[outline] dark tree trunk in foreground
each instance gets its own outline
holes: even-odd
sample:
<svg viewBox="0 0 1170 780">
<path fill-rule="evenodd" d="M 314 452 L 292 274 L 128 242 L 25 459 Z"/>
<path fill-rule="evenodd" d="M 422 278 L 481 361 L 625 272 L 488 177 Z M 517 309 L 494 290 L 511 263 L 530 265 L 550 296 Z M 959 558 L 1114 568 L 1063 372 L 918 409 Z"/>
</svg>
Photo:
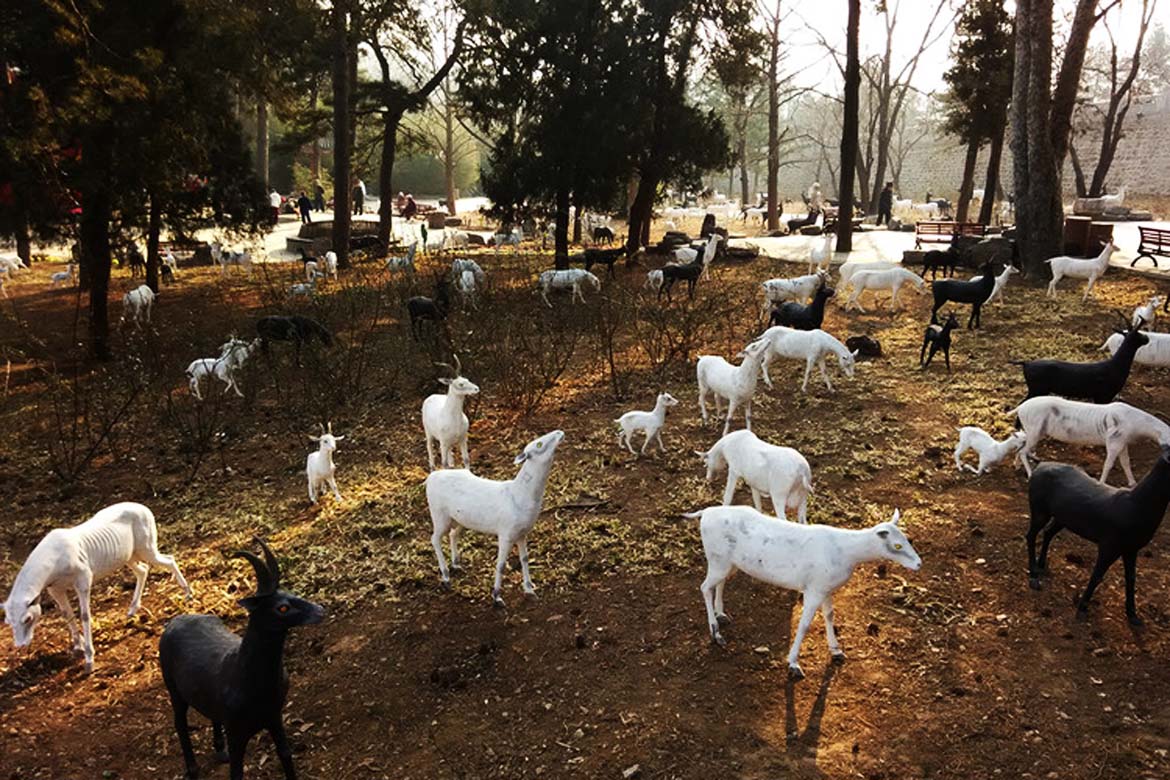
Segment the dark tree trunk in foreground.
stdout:
<svg viewBox="0 0 1170 780">
<path fill-rule="evenodd" d="M 27 211 L 22 208 L 17 215 L 17 220 L 14 232 L 14 237 L 16 246 L 17 254 L 25 264 L 31 267 L 32 263 L 31 242 Z"/>
<path fill-rule="evenodd" d="M 1001 124 L 991 142 L 984 189 L 984 197 L 981 204 L 978 220 L 982 225 L 990 225 L 993 218 L 993 209 L 998 196 L 1000 170 L 1006 131 L 1005 125 Z"/>
<path fill-rule="evenodd" d="M 263 96 L 259 96 L 257 100 L 256 115 L 256 159 L 257 171 L 264 184 L 265 190 L 268 191 L 269 185 L 269 133 L 268 110 L 267 102 Z"/>
<path fill-rule="evenodd" d="M 159 276 L 160 256 L 161 204 L 156 196 L 151 196 L 150 201 L 147 240 L 146 273 L 146 283 L 154 293 L 158 294 L 160 285 Z"/>
<path fill-rule="evenodd" d="M 852 216 L 854 196 L 855 175 L 858 147 L 860 74 L 859 51 L 860 0 L 849 0 L 849 10 L 847 36 L 847 59 L 845 81 L 843 130 L 841 144 L 841 159 L 836 252 L 848 252 L 852 250 Z"/>
<path fill-rule="evenodd" d="M 109 231 L 110 203 L 108 195 L 99 184 L 93 191 L 83 195 L 80 227 L 83 265 L 88 270 L 90 313 L 88 326 L 92 354 L 99 359 L 108 359 L 111 355 L 109 344 L 108 297 L 111 268 L 111 252 Z"/>
<path fill-rule="evenodd" d="M 385 116 L 382 131 L 382 144 L 379 177 L 379 191 L 382 193 L 379 206 L 379 222 L 377 235 L 381 251 L 388 251 L 391 243 L 392 229 L 393 199 L 390 195 L 392 191 L 392 175 L 396 154 L 396 141 L 398 129 L 402 118 L 401 112 Z"/>
<path fill-rule="evenodd" d="M 569 207 L 569 194 L 567 189 L 561 188 L 557 190 L 555 198 L 556 204 L 554 239 L 555 269 L 569 269 L 568 254 Z"/>
<path fill-rule="evenodd" d="M 975 170 L 979 148 L 979 141 L 974 139 L 969 142 L 967 147 L 959 195 L 956 210 L 956 222 L 968 222 L 968 214 L 973 194 Z"/>
<path fill-rule="evenodd" d="M 346 4 L 336 1 L 332 13 L 333 36 L 332 67 L 334 162 L 334 203 L 332 229 L 332 248 L 337 255 L 339 268 L 349 268 L 349 245 L 351 222 L 351 209 L 350 190 L 351 186 L 350 131 L 350 52 L 348 22 Z"/>
</svg>

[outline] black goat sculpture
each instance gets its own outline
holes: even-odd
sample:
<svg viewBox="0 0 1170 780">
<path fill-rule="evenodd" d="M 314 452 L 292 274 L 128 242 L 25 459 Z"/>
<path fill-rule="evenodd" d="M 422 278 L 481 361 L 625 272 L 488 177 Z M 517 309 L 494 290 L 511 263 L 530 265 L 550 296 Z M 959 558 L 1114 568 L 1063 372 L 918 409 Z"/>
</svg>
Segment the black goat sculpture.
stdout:
<svg viewBox="0 0 1170 780">
<path fill-rule="evenodd" d="M 932 281 L 937 278 L 937 272 L 941 269 L 945 278 L 954 275 L 961 258 L 956 244 L 952 242 L 946 250 L 931 250 L 926 252 L 923 257 L 923 275 L 924 280 L 928 271 L 930 272 Z"/>
<path fill-rule="evenodd" d="M 607 226 L 597 226 L 592 229 L 592 240 L 596 243 L 600 243 L 611 244 L 615 239 L 615 235 L 612 229 Z"/>
<path fill-rule="evenodd" d="M 226 744 L 231 780 L 242 780 L 244 757 L 248 742 L 257 732 L 269 731 L 287 780 L 296 780 L 292 755 L 284 729 L 282 712 L 288 688 L 288 678 L 283 666 L 284 643 L 289 629 L 322 622 L 326 611 L 319 605 L 280 590 L 280 570 L 274 554 L 259 538 L 253 540 L 263 549 L 264 559 L 244 550 L 231 555 L 249 560 L 257 575 L 257 592 L 239 602 L 250 614 L 243 638 L 228 630 L 217 616 L 205 615 L 182 615 L 169 621 L 159 642 L 159 658 L 162 676 L 170 696 L 176 728 L 189 780 L 199 777 L 188 724 L 188 710 L 192 707 L 212 721 L 214 749 L 222 761 Z"/>
<path fill-rule="evenodd" d="M 1120 489 L 1104 485 L 1077 467 L 1059 463 L 1042 463 L 1034 471 L 1029 483 L 1029 497 L 1031 520 L 1027 535 L 1030 587 L 1039 589 L 1051 539 L 1064 528 L 1097 544 L 1097 559 L 1086 588 L 1077 603 L 1078 618 L 1084 619 L 1093 593 L 1108 569 L 1119 557 L 1124 561 L 1127 617 L 1131 625 L 1140 626 L 1143 622 L 1136 612 L 1135 599 L 1136 562 L 1139 551 L 1150 542 L 1163 520 L 1170 500 L 1170 446 L 1163 445 L 1159 458 L 1145 477 L 1132 488 Z M 1038 559 L 1035 550 L 1036 537 L 1042 529 L 1044 534 Z"/>
<path fill-rule="evenodd" d="M 781 303 L 772 310 L 770 317 L 770 325 L 782 325 L 801 330 L 814 330 L 820 328 L 823 322 L 826 301 L 835 294 L 835 290 L 826 286 L 823 279 L 815 292 L 812 302 L 808 305 L 790 301 Z"/>
<path fill-rule="evenodd" d="M 437 323 L 445 318 L 450 308 L 450 284 L 443 276 L 439 275 L 435 279 L 435 294 L 433 299 L 423 296 L 417 296 L 409 298 L 406 304 L 410 320 L 412 337 L 417 341 L 422 331 L 422 322 L 426 320 Z"/>
<path fill-rule="evenodd" d="M 586 271 L 590 271 L 594 264 L 604 264 L 607 268 L 607 273 L 610 278 L 614 278 L 614 265 L 616 261 L 626 256 L 627 252 L 625 247 L 613 249 L 603 249 L 589 248 L 584 250 L 583 255 L 584 266 Z"/>
<path fill-rule="evenodd" d="M 1135 354 L 1140 347 L 1149 343 L 1149 337 L 1138 330 L 1146 323 L 1140 319 L 1138 325 L 1129 326 L 1120 346 L 1110 359 L 1088 363 L 1076 363 L 1046 359 L 1016 362 L 1021 365 L 1028 388 L 1027 398 L 1048 395 L 1058 395 L 1069 399 L 1086 400 L 1100 404 L 1110 403 L 1124 388 L 1131 370 Z"/>
<path fill-rule="evenodd" d="M 270 341 L 293 342 L 296 349 L 296 363 L 300 365 L 300 355 L 303 345 L 314 340 L 320 341 L 326 348 L 333 344 L 334 338 L 330 331 L 314 319 L 300 315 L 290 315 L 286 316 L 274 315 L 260 318 L 256 324 L 256 330 L 261 342 L 263 353 L 268 354 Z"/>
<path fill-rule="evenodd" d="M 663 274 L 663 282 L 658 291 L 658 299 L 665 292 L 669 301 L 671 297 L 671 290 L 676 282 L 682 280 L 687 282 L 688 288 L 688 297 L 693 299 L 695 286 L 703 270 L 702 255 L 690 263 L 684 264 L 667 264 L 661 269 Z"/>
<path fill-rule="evenodd" d="M 932 283 L 932 291 L 934 302 L 930 323 L 937 324 L 937 312 L 948 302 L 971 304 L 972 308 L 967 325 L 968 329 L 980 327 L 981 321 L 981 308 L 993 291 L 995 282 L 994 263 L 989 261 L 982 266 L 980 279 L 974 281 L 946 279 Z"/>
<path fill-rule="evenodd" d="M 949 360 L 949 353 L 951 345 L 951 333 L 958 325 L 958 321 L 954 312 L 950 312 L 946 320 L 942 325 L 932 324 L 928 325 L 924 332 L 924 336 L 920 358 L 920 366 L 923 370 L 928 367 L 938 349 L 943 349 L 947 371 L 950 372 L 951 368 Z M 926 353 L 929 346 L 929 354 Z"/>
</svg>

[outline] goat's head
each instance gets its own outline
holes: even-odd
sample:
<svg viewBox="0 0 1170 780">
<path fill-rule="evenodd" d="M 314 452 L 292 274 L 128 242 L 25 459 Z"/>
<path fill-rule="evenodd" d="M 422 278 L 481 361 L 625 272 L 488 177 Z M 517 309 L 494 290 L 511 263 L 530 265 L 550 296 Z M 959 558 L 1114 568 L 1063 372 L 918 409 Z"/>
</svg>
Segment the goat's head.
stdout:
<svg viewBox="0 0 1170 780">
<path fill-rule="evenodd" d="M 668 407 L 676 406 L 678 404 L 678 400 L 668 393 L 664 392 L 657 397 L 657 402 L 663 404 L 663 406 Z"/>
<path fill-rule="evenodd" d="M 859 353 L 858 349 L 838 355 L 838 360 L 840 369 L 846 377 L 852 378 L 855 373 L 856 359 Z"/>
<path fill-rule="evenodd" d="M 321 452 L 332 452 L 336 450 L 336 443 L 344 439 L 345 435 L 335 436 L 332 432 L 332 425 L 329 421 L 327 429 L 319 424 L 322 433 L 318 436 L 309 436 L 310 441 L 318 442 Z"/>
<path fill-rule="evenodd" d="M 528 443 L 524 449 L 515 459 L 515 464 L 532 462 L 538 465 L 551 461 L 557 447 L 564 437 L 564 432 L 560 430 L 554 430 Z"/>
<path fill-rule="evenodd" d="M 591 273 L 585 272 L 584 278 L 595 291 L 600 291 L 601 287 L 601 283 L 598 277 Z"/>
<path fill-rule="evenodd" d="M 1007 441 L 1009 453 L 1013 453 L 1018 451 L 1023 447 L 1027 440 L 1027 432 L 1020 430 L 1018 431 L 1014 431 L 1009 437 Z"/>
<path fill-rule="evenodd" d="M 921 566 L 921 559 L 899 526 L 900 518 L 900 510 L 895 509 L 891 520 L 874 526 L 871 530 L 877 538 L 880 548 L 881 557 L 896 562 L 913 571 L 919 570 Z"/>
<path fill-rule="evenodd" d="M 445 377 L 440 377 L 439 382 L 448 387 L 452 394 L 464 396 L 475 395 L 479 393 L 479 387 L 466 378 L 461 375 L 461 364 L 457 355 L 453 355 L 456 365 L 453 367 L 445 363 L 436 363 L 436 366 L 447 368 L 452 372 L 453 376 L 449 378 Z"/>
<path fill-rule="evenodd" d="M 262 631 L 283 632 L 295 627 L 320 623 L 325 618 L 325 610 L 319 605 L 280 589 L 280 570 L 276 558 L 262 539 L 254 538 L 254 542 L 262 548 L 264 559 L 248 551 L 239 551 L 232 553 L 228 557 L 247 559 L 254 569 L 257 577 L 257 586 L 254 595 L 241 599 L 238 603 L 249 612 L 250 621 Z"/>
<path fill-rule="evenodd" d="M 748 344 L 742 351 L 737 354 L 737 358 L 745 360 L 753 360 L 762 359 L 769 345 L 769 339 L 761 338 Z"/>
<path fill-rule="evenodd" d="M 713 481 L 719 472 L 726 464 L 721 451 L 718 447 L 714 447 L 710 450 L 706 451 L 694 450 L 694 454 L 698 456 L 703 463 L 706 469 L 706 479 L 708 482 Z"/>
<path fill-rule="evenodd" d="M 943 324 L 944 329 L 954 329 L 960 325 L 955 312 L 951 310 L 948 314 Z"/>
<path fill-rule="evenodd" d="M 13 643 L 16 648 L 22 648 L 27 646 L 32 642 L 36 626 L 42 615 L 42 609 L 39 600 L 39 595 L 30 602 L 17 603 L 13 593 L 2 606 L 5 613 L 5 623 L 11 627 L 13 634 Z"/>
</svg>

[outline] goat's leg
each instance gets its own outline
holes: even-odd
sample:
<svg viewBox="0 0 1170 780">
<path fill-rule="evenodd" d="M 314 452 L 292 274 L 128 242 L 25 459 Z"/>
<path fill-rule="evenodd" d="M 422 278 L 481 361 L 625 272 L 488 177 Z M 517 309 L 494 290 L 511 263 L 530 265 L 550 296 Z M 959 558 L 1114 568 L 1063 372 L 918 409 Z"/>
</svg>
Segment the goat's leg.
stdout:
<svg viewBox="0 0 1170 780">
<path fill-rule="evenodd" d="M 1054 274 L 1052 279 L 1049 284 L 1046 293 L 1046 297 L 1052 298 L 1056 298 L 1056 285 L 1060 278 L 1060 277 Z"/>
<path fill-rule="evenodd" d="M 665 452 L 666 450 L 662 440 L 661 433 L 661 428 L 655 432 L 655 438 L 659 447 L 660 451 Z"/>
<path fill-rule="evenodd" d="M 1127 478 L 1130 489 L 1136 485 L 1136 480 L 1132 471 L 1128 450 L 1128 446 L 1122 448 L 1120 455 L 1120 461 Z"/>
<path fill-rule="evenodd" d="M 834 663 L 842 663 L 847 659 L 844 653 L 840 648 L 836 634 L 833 620 L 834 616 L 834 610 L 832 597 L 828 597 L 822 602 L 821 611 L 825 626 L 826 640 Z"/>
<path fill-rule="evenodd" d="M 145 585 L 149 571 L 149 566 L 139 561 L 130 561 L 127 566 L 133 571 L 136 579 L 136 583 L 129 609 L 127 615 L 129 617 L 133 617 L 139 608 Z"/>
<path fill-rule="evenodd" d="M 1125 447 L 1124 442 L 1113 438 L 1107 434 L 1106 439 L 1106 455 L 1101 475 L 1099 480 L 1103 485 L 1107 484 L 1107 479 L 1120 453 Z M 1131 488 L 1134 483 L 1131 479 L 1130 484 Z"/>
<path fill-rule="evenodd" d="M 508 554 L 512 546 L 511 540 L 502 533 L 498 539 L 498 549 L 492 593 L 493 606 L 498 607 L 504 607 L 505 605 L 501 595 L 502 589 L 502 580 L 507 560 Z"/>
<path fill-rule="evenodd" d="M 313 477 L 309 475 L 308 480 L 308 493 L 310 501 L 313 504 L 317 503 L 317 494 L 316 490 L 317 486 Z"/>
<path fill-rule="evenodd" d="M 521 566 L 524 592 L 529 595 L 535 595 L 536 591 L 530 577 L 528 551 L 526 538 L 522 538 L 517 544 L 517 548 Z"/>
<path fill-rule="evenodd" d="M 735 398 L 728 398 L 728 407 L 723 434 L 725 437 L 729 432 L 732 418 L 736 410 L 737 403 Z M 717 404 L 720 395 L 716 394 Z M 750 430 L 750 425 L 748 429 Z"/>
<path fill-rule="evenodd" d="M 700 380 L 699 385 L 699 389 L 698 398 L 702 420 L 705 425 L 708 421 L 708 416 L 705 402 L 706 388 Z"/>
<path fill-rule="evenodd" d="M 76 653 L 83 652 L 82 638 L 77 626 L 74 613 L 68 595 L 67 588 L 56 586 L 51 586 L 46 589 L 64 617 L 70 636 L 72 649 Z"/>
<path fill-rule="evenodd" d="M 244 780 L 244 759 L 248 742 L 250 738 L 249 734 L 234 731 L 229 727 L 227 735 L 229 758 L 229 774 L 230 780 Z"/>
<path fill-rule="evenodd" d="M 454 463 L 452 447 L 450 443 L 446 441 L 440 440 L 440 460 L 444 468 L 454 468 Z"/>
<path fill-rule="evenodd" d="M 450 568 L 452 572 L 458 572 L 462 570 L 461 559 L 458 546 L 458 540 L 463 528 L 457 524 L 452 524 L 448 534 L 449 541 L 451 549 L 451 559 Z"/>
<path fill-rule="evenodd" d="M 172 691 L 170 693 L 172 704 L 174 724 L 184 758 L 186 777 L 190 780 L 195 780 L 199 775 L 198 767 L 192 745 L 188 720 L 188 704 L 177 697 L 176 693 Z"/>
<path fill-rule="evenodd" d="M 755 487 L 750 487 L 751 491 L 753 504 L 757 512 L 762 512 L 762 495 Z"/>
<path fill-rule="evenodd" d="M 1109 567 L 1120 555 L 1112 551 L 1108 552 L 1099 547 L 1097 560 L 1084 593 L 1080 596 L 1077 602 L 1077 620 L 1084 620 L 1087 616 L 1087 610 L 1093 594 Z"/>
<path fill-rule="evenodd" d="M 814 362 L 814 358 L 810 356 L 810 357 L 806 359 L 806 365 L 801 388 L 802 393 L 807 391 L 807 386 L 808 382 Z"/>
<path fill-rule="evenodd" d="M 1131 626 L 1138 627 L 1144 626 L 1144 621 L 1137 615 L 1135 603 L 1136 567 L 1137 550 L 1123 554 L 1123 559 L 1125 574 L 1126 596 L 1126 607 L 1127 619 Z"/>
<path fill-rule="evenodd" d="M 215 759 L 220 763 L 226 763 L 229 759 L 225 745 L 224 728 L 222 723 L 213 721 L 212 726 L 212 732 L 213 748 Z"/>
<path fill-rule="evenodd" d="M 1041 574 L 1047 571 L 1047 560 L 1050 544 L 1059 531 L 1063 530 L 1063 526 L 1057 521 L 1052 521 L 1045 527 L 1041 543 L 1039 555 L 1036 562 L 1036 570 Z"/>
<path fill-rule="evenodd" d="M 645 454 L 647 448 L 653 438 L 652 432 L 648 430 L 644 431 L 645 435 L 645 439 L 643 444 L 640 450 L 639 454 Z"/>
<path fill-rule="evenodd" d="M 944 354 L 945 362 L 948 373 L 951 371 L 951 366 L 949 358 L 949 350 L 950 348 L 949 344 L 944 347 Z"/>
<path fill-rule="evenodd" d="M 1040 507 L 1033 505 L 1030 508 L 1030 523 L 1026 535 L 1026 540 L 1028 559 L 1029 586 L 1036 591 L 1040 589 L 1040 576 L 1041 572 L 1038 563 L 1036 553 L 1036 538 L 1039 533 L 1050 521 L 1050 515 Z"/>
<path fill-rule="evenodd" d="M 722 504 L 725 506 L 731 504 L 734 496 L 734 492 L 738 482 L 738 475 L 729 465 L 727 480 L 723 496 Z"/>
<path fill-rule="evenodd" d="M 90 599 L 92 580 L 92 573 L 87 571 L 79 575 L 75 581 L 74 588 L 78 597 L 83 639 L 83 651 L 85 662 L 85 669 L 87 673 L 92 672 L 94 663 L 94 650 L 92 638 L 92 617 Z"/>
<path fill-rule="evenodd" d="M 707 612 L 708 624 L 712 639 L 715 643 L 722 647 L 726 646 L 726 640 L 721 636 L 719 616 L 722 612 L 722 588 L 723 584 L 731 572 L 731 566 L 725 563 L 708 559 L 707 575 L 701 586 Z M 719 609 L 716 608 L 716 595 L 719 599 Z"/>
<path fill-rule="evenodd" d="M 342 501 L 342 497 L 338 489 L 336 481 L 335 476 L 331 475 L 328 479 L 328 483 L 331 488 L 337 502 Z"/>
<path fill-rule="evenodd" d="M 752 398 L 749 397 L 745 406 L 745 425 L 747 430 L 751 431 L 752 415 Z M 729 416 L 729 422 L 730 420 L 730 414 Z"/>
<path fill-rule="evenodd" d="M 450 521 L 444 517 L 432 515 L 433 522 L 432 545 L 435 552 L 440 572 L 441 584 L 445 587 L 449 586 L 450 580 L 450 575 L 442 548 L 442 538 L 449 528 Z"/>
<path fill-rule="evenodd" d="M 797 679 L 802 679 L 804 674 L 798 663 L 799 650 L 814 617 L 824 598 L 823 594 L 805 591 L 801 616 L 796 633 L 793 639 L 787 659 L 790 677 Z"/>
<path fill-rule="evenodd" d="M 276 721 L 268 730 L 273 742 L 285 776 L 285 780 L 296 780 L 296 774 L 293 762 L 293 757 L 282 720 L 278 716 Z"/>
<path fill-rule="evenodd" d="M 468 440 L 466 435 L 464 435 L 460 442 L 461 455 L 464 468 L 470 469 L 470 461 Z"/>
<path fill-rule="evenodd" d="M 823 355 L 818 362 L 821 375 L 829 392 L 834 391 L 826 368 L 825 361 Z"/>
<path fill-rule="evenodd" d="M 762 373 L 765 383 L 769 390 L 774 389 L 774 387 L 769 375 L 768 369 L 772 360 L 771 349 L 769 348 L 765 355 L 761 365 Z"/>
<path fill-rule="evenodd" d="M 435 471 L 435 458 L 433 440 L 428 434 L 426 437 L 426 441 L 428 456 L 429 467 L 431 471 Z"/>
</svg>

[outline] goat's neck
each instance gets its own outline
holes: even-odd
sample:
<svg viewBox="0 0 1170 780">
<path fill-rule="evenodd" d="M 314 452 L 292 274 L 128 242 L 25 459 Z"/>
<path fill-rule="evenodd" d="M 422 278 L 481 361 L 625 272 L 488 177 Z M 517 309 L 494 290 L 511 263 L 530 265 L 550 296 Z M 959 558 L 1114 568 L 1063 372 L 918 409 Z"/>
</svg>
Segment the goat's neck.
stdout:
<svg viewBox="0 0 1170 780">
<path fill-rule="evenodd" d="M 266 688 L 283 685 L 283 660 L 284 646 L 287 635 L 287 630 L 263 631 L 250 620 L 244 634 L 237 656 L 237 671 L 240 683 L 248 689 Z"/>
<path fill-rule="evenodd" d="M 542 500 L 544 490 L 551 471 L 552 458 L 548 458 L 539 464 L 531 459 L 525 461 L 513 482 L 521 492 L 539 505 Z"/>
<path fill-rule="evenodd" d="M 465 395 L 459 392 L 453 387 L 449 387 L 446 396 L 443 409 L 447 414 L 454 415 L 462 413 L 465 399 Z"/>
<path fill-rule="evenodd" d="M 880 541 L 874 534 L 871 529 L 853 530 L 847 529 L 833 529 L 838 532 L 834 541 L 841 556 L 840 560 L 848 566 L 850 572 L 859 565 L 866 562 L 880 559 L 884 557 Z"/>
<path fill-rule="evenodd" d="M 332 470 L 334 466 L 333 459 L 333 450 L 321 447 L 318 452 L 319 456 L 328 467 L 329 470 Z"/>
<path fill-rule="evenodd" d="M 47 586 L 53 582 L 56 572 L 56 562 L 48 551 L 41 549 L 35 549 L 19 571 L 13 583 L 9 597 L 11 604 L 30 604 L 35 602 Z"/>
<path fill-rule="evenodd" d="M 1114 364 L 1119 368 L 1128 372 L 1131 367 L 1137 351 L 1139 348 L 1135 340 L 1124 338 L 1120 346 L 1111 359 Z"/>
<path fill-rule="evenodd" d="M 667 406 L 664 399 L 658 399 L 651 413 L 659 420 L 661 421 L 665 419 Z"/>
<path fill-rule="evenodd" d="M 741 386 L 754 386 L 758 378 L 765 351 L 761 350 L 757 355 L 747 355 L 736 369 L 736 378 Z"/>
<path fill-rule="evenodd" d="M 1155 528 L 1161 524 L 1170 501 L 1170 465 L 1164 456 L 1160 456 L 1151 469 L 1130 492 L 1132 499 L 1141 506 L 1151 510 L 1145 518 L 1146 523 Z"/>
</svg>

